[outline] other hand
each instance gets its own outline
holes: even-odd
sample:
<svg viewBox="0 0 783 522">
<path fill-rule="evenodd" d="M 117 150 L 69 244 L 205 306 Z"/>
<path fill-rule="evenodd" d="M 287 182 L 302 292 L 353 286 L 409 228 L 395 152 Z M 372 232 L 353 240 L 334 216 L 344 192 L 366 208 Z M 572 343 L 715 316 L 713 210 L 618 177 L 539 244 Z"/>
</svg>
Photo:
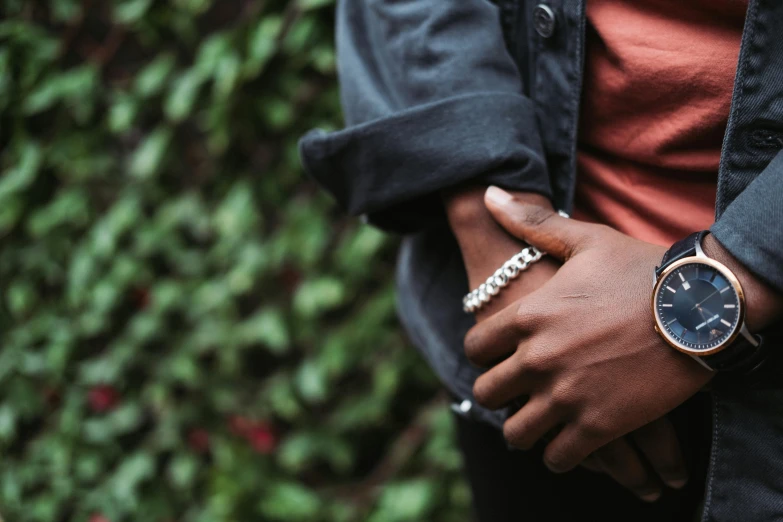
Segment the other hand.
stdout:
<svg viewBox="0 0 783 522">
<path fill-rule="evenodd" d="M 556 274 L 540 288 L 475 326 L 465 339 L 466 356 L 476 365 L 492 368 L 478 379 L 473 390 L 477 402 L 489 408 L 500 408 L 516 397 L 529 396 L 529 402 L 505 423 L 504 434 L 511 443 L 522 448 L 530 447 L 546 433 L 559 430 L 545 449 L 544 462 L 555 472 L 566 472 L 582 462 L 591 453 L 630 432 L 656 421 L 702 388 L 714 375 L 691 359 L 669 347 L 653 329 L 650 295 L 652 290 L 652 271 L 666 249 L 628 237 L 603 225 L 593 225 L 560 217 L 549 208 L 526 204 L 498 189 L 489 189 L 486 201 L 489 211 L 508 232 L 564 262 Z"/>
</svg>

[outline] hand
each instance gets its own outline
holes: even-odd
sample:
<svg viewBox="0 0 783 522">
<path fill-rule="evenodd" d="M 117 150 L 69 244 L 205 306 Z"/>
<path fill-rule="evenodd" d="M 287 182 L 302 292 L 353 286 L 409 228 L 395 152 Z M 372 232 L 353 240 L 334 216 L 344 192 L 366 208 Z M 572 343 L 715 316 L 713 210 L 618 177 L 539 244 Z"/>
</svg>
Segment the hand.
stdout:
<svg viewBox="0 0 783 522">
<path fill-rule="evenodd" d="M 549 209 L 523 203 L 497 188 L 487 191 L 486 205 L 505 230 L 565 262 L 555 275 L 539 289 L 475 326 L 467 335 L 464 347 L 471 362 L 485 367 L 504 359 L 477 380 L 473 392 L 480 405 L 498 409 L 517 396 L 530 396 L 529 402 L 504 425 L 504 436 L 516 446 L 529 447 L 552 429 L 560 430 L 545 449 L 544 463 L 556 473 L 570 470 L 599 448 L 660 418 L 701 389 L 714 375 L 685 355 L 670 348 L 654 331 L 650 300 L 652 271 L 666 249 L 631 238 L 607 227 L 562 218 Z"/>
<path fill-rule="evenodd" d="M 680 446 L 674 427 L 667 418 L 663 417 L 601 447 L 581 462 L 582 466 L 594 471 L 605 472 L 617 482 L 646 502 L 654 502 L 660 498 L 663 488 L 662 482 L 673 489 L 679 489 L 685 486 L 688 480 L 688 476 Z M 516 440 L 514 434 L 509 433 L 507 437 L 511 437 L 510 443 L 518 446 L 527 444 L 524 439 Z"/>
<path fill-rule="evenodd" d="M 687 482 L 687 475 L 676 435 L 668 419 L 660 420 L 629 435 L 639 452 L 628 440 L 621 438 L 601 448 L 583 462 L 584 467 L 597 472 L 604 472 L 646 501 L 654 501 L 660 496 L 662 480 L 672 487 L 680 488 Z M 476 287 L 508 259 L 524 247 L 525 243 L 503 230 L 492 217 L 484 203 L 484 187 L 469 187 L 451 191 L 444 195 L 444 201 L 452 228 L 458 240 L 466 267 L 471 288 Z M 479 322 L 540 287 L 554 275 L 561 264 L 548 255 L 528 269 L 525 274 L 504 290 L 475 315 Z M 536 194 L 515 193 L 518 199 L 546 208 L 553 209 L 547 199 Z M 647 458 L 658 476 L 649 472 L 639 451 Z"/>
</svg>

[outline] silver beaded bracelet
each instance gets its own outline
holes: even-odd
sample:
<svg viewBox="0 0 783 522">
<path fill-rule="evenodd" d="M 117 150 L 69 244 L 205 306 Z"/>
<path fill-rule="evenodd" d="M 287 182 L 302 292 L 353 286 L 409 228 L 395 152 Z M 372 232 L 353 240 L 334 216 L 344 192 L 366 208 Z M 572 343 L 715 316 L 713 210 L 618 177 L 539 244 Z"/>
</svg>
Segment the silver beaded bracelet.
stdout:
<svg viewBox="0 0 783 522">
<path fill-rule="evenodd" d="M 467 313 L 472 313 L 480 309 L 487 303 L 514 279 L 518 277 L 520 273 L 528 269 L 533 264 L 542 258 L 546 254 L 532 246 L 528 246 L 515 255 L 510 259 L 481 285 L 476 289 L 466 295 L 463 299 L 463 310 Z"/>
<path fill-rule="evenodd" d="M 523 271 L 527 270 L 529 266 L 540 260 L 546 254 L 533 246 L 527 246 L 509 260 L 482 284 L 476 289 L 466 295 L 463 299 L 463 310 L 467 313 L 472 313 L 479 310 L 504 288 Z M 569 214 L 561 210 L 557 212 L 561 217 L 570 218 Z"/>
</svg>

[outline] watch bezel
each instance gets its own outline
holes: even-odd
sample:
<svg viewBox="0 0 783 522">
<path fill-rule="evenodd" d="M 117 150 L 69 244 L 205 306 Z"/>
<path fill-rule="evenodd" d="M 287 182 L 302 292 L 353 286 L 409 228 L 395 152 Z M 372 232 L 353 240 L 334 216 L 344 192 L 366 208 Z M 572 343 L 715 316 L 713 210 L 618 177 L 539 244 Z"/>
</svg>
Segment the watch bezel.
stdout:
<svg viewBox="0 0 783 522">
<path fill-rule="evenodd" d="M 657 331 L 662 338 L 674 349 L 692 356 L 701 357 L 708 356 L 720 352 L 732 344 L 740 334 L 744 323 L 746 306 L 744 293 L 741 284 L 734 274 L 723 264 L 710 258 L 698 256 L 690 256 L 676 261 L 665 268 L 658 278 L 654 286 L 651 299 L 651 307 Z M 716 347 L 706 350 L 695 350 L 683 345 L 666 330 L 657 311 L 657 299 L 663 283 L 671 272 L 684 265 L 698 263 L 710 266 L 720 272 L 732 286 L 738 297 L 738 321 L 729 337 Z"/>
</svg>

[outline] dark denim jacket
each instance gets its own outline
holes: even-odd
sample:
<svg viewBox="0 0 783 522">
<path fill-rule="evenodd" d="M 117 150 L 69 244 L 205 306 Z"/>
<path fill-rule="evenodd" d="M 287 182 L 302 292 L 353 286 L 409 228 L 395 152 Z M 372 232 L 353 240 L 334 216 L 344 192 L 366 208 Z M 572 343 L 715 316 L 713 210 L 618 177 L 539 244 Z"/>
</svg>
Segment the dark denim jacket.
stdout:
<svg viewBox="0 0 783 522">
<path fill-rule="evenodd" d="M 464 359 L 461 339 L 474 322 L 461 311 L 461 297 L 468 289 L 459 251 L 446 223 L 437 193 L 442 189 L 469 181 L 538 192 L 549 196 L 558 208 L 571 211 L 576 175 L 576 142 L 584 56 L 585 0 L 502 0 L 497 7 L 486 0 L 339 0 L 338 5 L 338 59 L 346 129 L 331 133 L 313 131 L 301 141 L 301 154 L 306 170 L 331 192 L 348 212 L 362 215 L 381 228 L 406 234 L 398 263 L 399 313 L 412 339 L 450 390 L 464 400 L 461 412 L 500 427 L 506 413 L 486 411 L 472 403 L 472 384 L 479 372 Z M 783 292 L 783 124 L 783 2 L 779 0 L 750 0 L 721 162 L 713 234 L 740 261 L 775 288 Z M 713 442 L 703 521 L 783 521 L 783 392 L 775 363 L 760 381 L 713 391 Z"/>
</svg>

